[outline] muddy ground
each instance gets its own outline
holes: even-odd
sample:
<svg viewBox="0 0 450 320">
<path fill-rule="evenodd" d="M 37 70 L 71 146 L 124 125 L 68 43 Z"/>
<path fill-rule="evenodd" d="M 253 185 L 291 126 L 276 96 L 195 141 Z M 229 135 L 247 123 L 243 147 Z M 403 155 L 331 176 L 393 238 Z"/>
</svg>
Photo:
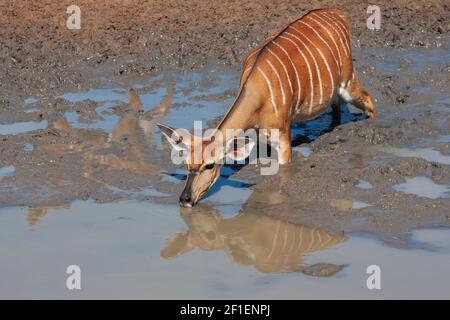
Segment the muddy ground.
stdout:
<svg viewBox="0 0 450 320">
<path fill-rule="evenodd" d="M 65 27 L 67 15 L 66 9 L 73 1 L 30 1 L 2 1 L 0 7 L 0 124 L 30 121 L 48 121 L 48 127 L 25 134 L 0 136 L 0 167 L 15 165 L 16 173 L 2 180 L 0 188 L 0 206 L 30 206 L 30 221 L 45 213 L 45 207 L 64 206 L 77 199 L 92 199 L 101 202 L 130 198 L 155 199 L 152 195 L 139 195 L 141 189 L 151 187 L 168 194 L 162 201 L 175 203 L 181 186 L 161 181 L 161 171 L 174 171 L 162 154 L 148 160 L 147 156 L 155 152 L 155 146 L 136 147 L 134 129 L 140 119 L 151 121 L 163 116 L 172 108 L 170 90 L 155 112 L 144 112 L 132 102 L 117 106 L 114 111 L 123 120 L 112 139 L 106 133 L 76 130 L 66 123 L 61 115 L 68 111 L 76 112 L 88 123 L 98 117 L 94 101 L 69 102 L 57 97 L 68 91 L 85 90 L 97 86 L 99 76 L 111 82 L 131 83 L 166 70 L 180 71 L 217 69 L 238 74 L 243 56 L 267 35 L 310 9 L 333 6 L 348 12 L 352 23 L 355 61 L 363 83 L 376 97 L 380 116 L 377 120 L 352 122 L 342 125 L 310 142 L 312 153 L 307 159 L 296 153 L 292 163 L 275 176 L 255 178 L 254 168 L 247 167 L 236 173 L 235 178 L 254 177 L 253 194 L 242 209 L 270 215 L 293 222 L 323 227 L 333 231 L 366 231 L 375 233 L 393 241 L 402 240 L 410 229 L 428 226 L 450 226 L 449 198 L 429 199 L 395 191 L 391 186 L 416 176 L 425 176 L 440 184 L 450 185 L 450 165 L 414 157 L 403 158 L 389 157 L 388 148 L 419 146 L 438 150 L 445 156 L 450 155 L 448 140 L 439 141 L 432 138 L 450 135 L 448 93 L 450 89 L 450 61 L 444 58 L 449 46 L 450 8 L 444 1 L 378 1 L 382 14 L 382 30 L 373 31 L 366 28 L 366 3 L 350 1 L 188 1 L 76 1 L 82 12 L 82 30 L 69 30 Z M 443 57 L 442 61 L 431 56 L 429 65 L 414 69 L 415 60 L 401 54 L 418 50 L 427 58 L 427 50 Z M 375 67 L 389 58 L 394 49 L 400 57 L 386 69 Z M 356 198 L 373 206 L 357 210 L 353 210 L 351 200 Z M 31 107 L 23 102 L 30 97 L 38 99 L 35 112 L 25 112 Z M 370 191 L 356 187 L 360 178 L 374 186 Z M 114 193 L 110 185 L 130 192 Z M 31 152 L 24 147 L 24 142 L 33 145 Z M 145 87 L 136 91 L 141 94 L 150 89 Z M 230 98 L 235 92 L 229 91 L 225 95 Z"/>
<path fill-rule="evenodd" d="M 391 1 L 377 1 L 382 13 L 382 29 L 377 31 L 366 28 L 367 2 L 346 0 L 340 1 L 321 0 L 303 1 L 278 0 L 240 1 L 233 0 L 215 1 L 194 0 L 190 1 L 168 0 L 154 0 L 150 1 L 128 0 L 95 1 L 81 0 L 74 1 L 30 0 L 21 1 L 3 0 L 0 4 L 0 87 L 2 95 L 1 108 L 13 108 L 10 103 L 17 98 L 38 94 L 44 95 L 65 89 L 83 87 L 87 79 L 85 74 L 92 68 L 109 67 L 114 75 L 121 76 L 128 74 L 144 74 L 170 68 L 189 69 L 202 67 L 209 61 L 219 61 L 227 65 L 239 66 L 244 55 L 268 35 L 309 10 L 324 7 L 339 7 L 351 17 L 353 33 L 353 46 L 366 48 L 381 47 L 409 48 L 414 47 L 436 47 L 442 45 L 450 30 L 450 10 L 448 2 L 439 0 L 419 1 L 395 0 Z M 81 30 L 67 30 L 67 6 L 77 4 L 81 11 Z"/>
</svg>

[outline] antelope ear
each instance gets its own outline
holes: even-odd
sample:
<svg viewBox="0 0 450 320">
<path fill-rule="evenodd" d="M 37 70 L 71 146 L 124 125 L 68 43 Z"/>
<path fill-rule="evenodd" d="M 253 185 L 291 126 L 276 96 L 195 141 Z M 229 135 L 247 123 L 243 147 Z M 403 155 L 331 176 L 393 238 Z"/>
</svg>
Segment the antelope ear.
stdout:
<svg viewBox="0 0 450 320">
<path fill-rule="evenodd" d="M 175 150 L 179 151 L 188 149 L 190 144 L 190 135 L 188 132 L 184 133 L 181 132 L 181 130 L 178 130 L 166 125 L 159 123 L 157 123 L 158 128 L 160 129 L 162 134 L 164 135 L 167 140 Z"/>
<path fill-rule="evenodd" d="M 235 161 L 240 161 L 246 159 L 250 154 L 252 150 L 256 143 L 253 139 L 246 137 L 237 137 L 230 139 L 227 143 L 225 151 L 225 156 Z"/>
<path fill-rule="evenodd" d="M 128 101 L 129 107 L 130 105 L 132 109 L 137 112 L 143 109 L 143 105 L 141 100 L 139 96 L 133 88 L 130 88 L 128 92 Z"/>
</svg>

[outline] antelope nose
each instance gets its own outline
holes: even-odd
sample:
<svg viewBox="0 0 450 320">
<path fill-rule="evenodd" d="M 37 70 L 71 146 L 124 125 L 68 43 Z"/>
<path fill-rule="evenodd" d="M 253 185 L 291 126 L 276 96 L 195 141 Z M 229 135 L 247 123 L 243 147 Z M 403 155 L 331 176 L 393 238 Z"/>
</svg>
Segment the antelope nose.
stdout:
<svg viewBox="0 0 450 320">
<path fill-rule="evenodd" d="M 180 204 L 181 206 L 190 207 L 192 206 L 192 199 L 190 194 L 188 193 L 182 193 L 180 197 Z"/>
</svg>

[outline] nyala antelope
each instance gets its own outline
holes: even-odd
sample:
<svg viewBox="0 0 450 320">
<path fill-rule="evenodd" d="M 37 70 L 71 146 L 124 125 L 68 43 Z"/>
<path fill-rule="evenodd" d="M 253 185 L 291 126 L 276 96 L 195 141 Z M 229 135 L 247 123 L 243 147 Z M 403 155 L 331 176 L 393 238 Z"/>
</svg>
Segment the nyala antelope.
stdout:
<svg viewBox="0 0 450 320">
<path fill-rule="evenodd" d="M 305 121 L 319 116 L 331 105 L 334 114 L 340 114 L 340 102 L 345 101 L 364 111 L 372 119 L 376 114 L 375 106 L 370 94 L 362 88 L 353 66 L 350 40 L 351 34 L 348 18 L 338 9 L 320 9 L 311 11 L 294 21 L 278 32 L 273 34 L 266 40 L 248 54 L 244 61 L 240 84 L 236 99 L 216 129 L 224 135 L 227 129 L 235 129 L 263 128 L 267 130 L 277 129 L 279 134 L 278 141 L 269 141 L 277 150 L 279 164 L 287 164 L 291 158 L 291 133 L 290 126 L 293 121 Z M 235 142 L 243 137 L 229 137 L 218 146 L 217 142 L 212 148 L 214 152 L 210 152 L 213 139 L 195 139 L 187 132 L 158 123 L 161 131 L 175 150 L 187 152 L 186 162 L 188 174 L 185 186 L 180 198 L 180 205 L 190 207 L 196 204 L 220 176 L 221 160 L 227 157 L 234 159 L 242 159 L 249 155 L 253 144 L 247 140 L 237 148 Z M 201 161 L 193 161 L 194 154 L 202 154 Z"/>
</svg>

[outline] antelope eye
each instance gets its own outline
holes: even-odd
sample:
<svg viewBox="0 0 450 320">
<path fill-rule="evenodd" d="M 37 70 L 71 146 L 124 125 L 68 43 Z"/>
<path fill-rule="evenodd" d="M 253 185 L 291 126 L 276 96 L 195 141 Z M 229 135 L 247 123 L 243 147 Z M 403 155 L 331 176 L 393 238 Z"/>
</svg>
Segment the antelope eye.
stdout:
<svg viewBox="0 0 450 320">
<path fill-rule="evenodd" d="M 213 168 L 215 163 L 209 163 L 211 164 L 207 164 L 205 167 L 206 170 L 209 170 Z"/>
</svg>

